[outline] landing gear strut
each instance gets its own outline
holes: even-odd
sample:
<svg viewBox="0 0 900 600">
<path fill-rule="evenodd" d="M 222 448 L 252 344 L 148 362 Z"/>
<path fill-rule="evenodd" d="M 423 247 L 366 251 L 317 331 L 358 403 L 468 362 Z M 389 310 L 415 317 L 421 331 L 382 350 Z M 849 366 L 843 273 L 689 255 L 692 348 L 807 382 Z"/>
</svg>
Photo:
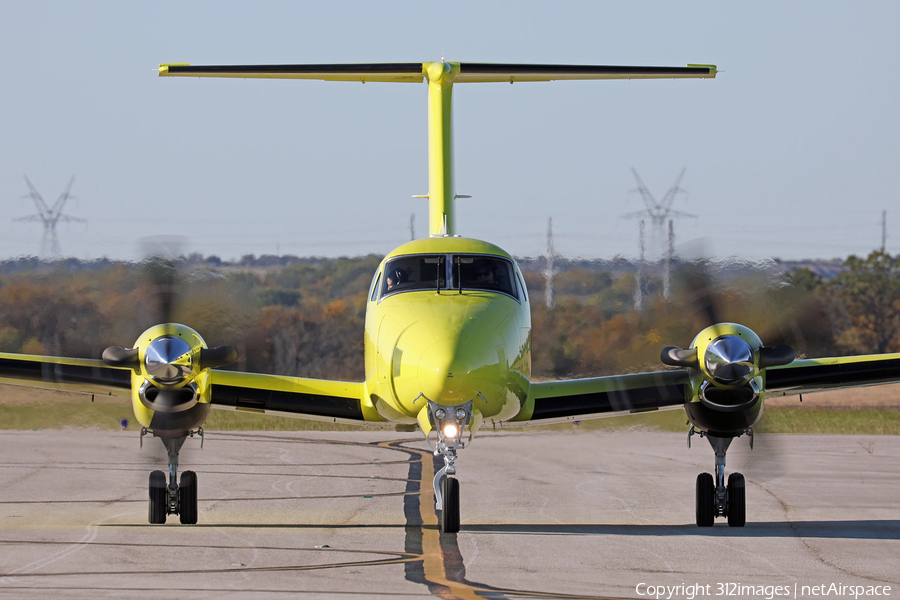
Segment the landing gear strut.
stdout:
<svg viewBox="0 0 900 600">
<path fill-rule="evenodd" d="M 444 467 L 437 471 L 434 477 L 433 484 L 437 510 L 441 511 L 441 530 L 445 533 L 458 533 L 460 529 L 459 481 L 455 478 L 457 451 L 466 447 L 468 443 L 463 441 L 463 436 L 472 418 L 473 400 L 457 406 L 444 406 L 429 400 L 428 408 L 430 420 L 437 430 L 438 438 L 434 451 L 434 456 L 441 456 L 444 461 Z"/>
<path fill-rule="evenodd" d="M 455 464 L 457 447 L 448 445 L 444 441 L 439 441 L 435 454 L 443 457 L 445 464 L 435 475 L 433 483 L 436 502 L 436 510 L 441 510 L 441 530 L 446 533 L 458 533 L 460 528 L 459 480 L 451 476 L 456 474 L 456 468 Z"/>
<path fill-rule="evenodd" d="M 197 491 L 197 477 L 194 471 L 183 471 L 179 485 L 177 472 L 179 452 L 187 436 L 170 438 L 165 436 L 160 438 L 166 448 L 168 455 L 169 479 L 167 485 L 165 472 L 158 470 L 151 472 L 149 480 L 149 523 L 154 524 L 165 524 L 168 514 L 179 514 L 181 524 L 196 524 L 198 516 Z M 196 432 L 189 432 L 190 437 L 198 433 L 202 439 L 203 433 L 201 429 Z M 150 432 L 143 430 L 142 437 Z"/>
<path fill-rule="evenodd" d="M 716 517 L 726 517 L 729 525 L 733 527 L 743 527 L 746 522 L 745 478 L 741 473 L 730 473 L 726 484 L 725 475 L 726 453 L 734 437 L 720 437 L 700 432 L 701 437 L 705 437 L 709 442 L 716 455 L 715 480 L 709 472 L 698 475 L 696 483 L 696 525 L 702 527 L 711 527 Z M 696 433 L 692 425 L 689 433 L 688 442 L 690 447 L 690 436 Z M 750 436 L 752 449 L 752 431 L 748 430 Z"/>
</svg>

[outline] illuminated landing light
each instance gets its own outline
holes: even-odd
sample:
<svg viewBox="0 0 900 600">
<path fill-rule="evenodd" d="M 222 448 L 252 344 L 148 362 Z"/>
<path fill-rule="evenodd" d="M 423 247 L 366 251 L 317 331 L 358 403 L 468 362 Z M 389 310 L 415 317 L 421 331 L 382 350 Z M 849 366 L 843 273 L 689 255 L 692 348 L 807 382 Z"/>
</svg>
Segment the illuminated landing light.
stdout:
<svg viewBox="0 0 900 600">
<path fill-rule="evenodd" d="M 457 438 L 459 434 L 459 428 L 455 423 L 449 422 L 443 425 L 442 431 L 445 438 L 453 439 Z"/>
<path fill-rule="evenodd" d="M 439 444 L 447 447 L 462 448 L 466 445 L 462 440 L 462 435 L 471 422 L 473 399 L 462 405 L 441 405 L 429 400 L 428 407 L 429 420 L 437 432 Z"/>
</svg>

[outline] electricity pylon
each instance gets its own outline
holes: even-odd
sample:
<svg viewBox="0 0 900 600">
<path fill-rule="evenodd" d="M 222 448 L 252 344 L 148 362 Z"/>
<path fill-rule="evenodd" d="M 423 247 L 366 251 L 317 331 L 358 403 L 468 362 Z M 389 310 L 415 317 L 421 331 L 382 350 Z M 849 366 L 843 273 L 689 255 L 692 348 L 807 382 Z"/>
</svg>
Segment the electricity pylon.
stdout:
<svg viewBox="0 0 900 600">
<path fill-rule="evenodd" d="M 545 279 L 545 300 L 547 308 L 553 308 L 555 305 L 553 279 L 558 270 L 554 268 L 555 252 L 553 242 L 552 217 L 548 218 L 547 235 L 547 249 L 546 266 L 543 272 Z"/>
<path fill-rule="evenodd" d="M 674 184 L 665 194 L 660 201 L 657 201 L 641 179 L 636 170 L 632 166 L 632 170 L 639 187 L 632 191 L 640 194 L 645 205 L 645 209 L 625 214 L 621 218 L 632 219 L 636 218 L 640 220 L 639 233 L 640 254 L 635 293 L 635 309 L 640 310 L 642 306 L 643 286 L 643 270 L 645 262 L 644 222 L 649 219 L 653 227 L 654 238 L 658 240 L 662 238 L 663 229 L 668 221 L 668 245 L 664 262 L 664 296 L 667 300 L 671 294 L 670 271 L 670 264 L 674 255 L 674 219 L 683 217 L 698 218 L 695 215 L 673 209 L 672 205 L 676 196 L 688 193 L 679 186 L 687 168 L 682 169 Z"/>
<path fill-rule="evenodd" d="M 41 257 L 48 257 L 48 246 L 51 257 L 60 255 L 60 249 L 56 226 L 60 222 L 79 222 L 88 223 L 85 219 L 62 214 L 63 209 L 68 199 L 74 197 L 69 194 L 74 181 L 74 175 L 70 180 L 65 190 L 54 203 L 52 207 L 48 207 L 45 201 L 26 176 L 24 177 L 30 193 L 23 197 L 33 199 L 39 213 L 15 219 L 13 221 L 21 221 L 42 222 L 44 230 L 41 246 Z"/>
</svg>

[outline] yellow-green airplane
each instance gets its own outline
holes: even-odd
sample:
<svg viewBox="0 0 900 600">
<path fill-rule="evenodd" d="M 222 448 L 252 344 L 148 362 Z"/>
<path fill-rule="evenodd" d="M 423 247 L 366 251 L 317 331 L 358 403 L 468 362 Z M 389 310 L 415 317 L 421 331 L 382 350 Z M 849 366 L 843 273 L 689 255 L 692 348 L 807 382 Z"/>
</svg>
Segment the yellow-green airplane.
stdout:
<svg viewBox="0 0 900 600">
<path fill-rule="evenodd" d="M 314 79 L 332 81 L 427 83 L 428 96 L 429 168 L 429 237 L 404 244 L 387 255 L 375 273 L 368 294 L 365 330 L 365 381 L 347 382 L 218 370 L 237 359 L 231 347 L 209 349 L 199 333 L 184 325 L 164 322 L 145 331 L 130 348 L 108 347 L 100 360 L 0 353 L 0 382 L 129 396 L 144 433 L 161 438 L 169 453 L 169 474 L 154 470 L 149 483 L 149 522 L 164 523 L 168 514 L 178 514 L 182 523 L 197 522 L 197 476 L 186 470 L 178 481 L 178 452 L 187 437 L 201 433 L 210 407 L 377 427 L 420 428 L 445 465 L 434 478 L 435 498 L 443 532 L 457 532 L 461 524 L 456 459 L 482 426 L 521 427 L 683 407 L 692 425 L 688 434 L 706 437 L 716 454 L 715 476 L 705 472 L 696 479 L 696 523 L 710 527 L 717 517 L 726 517 L 732 527 L 745 524 L 745 484 L 742 474 L 725 475 L 725 454 L 733 438 L 751 434 L 762 413 L 764 398 L 900 381 L 900 354 L 797 360 L 790 346 L 766 347 L 755 333 L 742 325 L 721 322 L 701 330 L 688 348 L 667 347 L 662 352 L 661 361 L 672 368 L 654 372 L 550 382 L 531 382 L 531 321 L 528 295 L 519 267 L 509 254 L 493 244 L 457 235 L 451 125 L 451 100 L 454 84 L 606 79 L 715 78 L 716 66 L 656 67 L 458 63 L 438 62 L 371 64 L 216 66 L 160 65 L 159 76 Z"/>
</svg>

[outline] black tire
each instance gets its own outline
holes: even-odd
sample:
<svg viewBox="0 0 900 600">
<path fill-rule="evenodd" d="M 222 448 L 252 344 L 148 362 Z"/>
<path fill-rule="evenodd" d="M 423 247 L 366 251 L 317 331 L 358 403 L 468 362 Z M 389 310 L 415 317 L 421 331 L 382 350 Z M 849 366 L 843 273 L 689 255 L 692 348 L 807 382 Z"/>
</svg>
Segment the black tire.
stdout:
<svg viewBox="0 0 900 600">
<path fill-rule="evenodd" d="M 715 485 L 712 475 L 708 473 L 702 473 L 697 476 L 696 485 L 696 524 L 700 527 L 708 527 L 713 526 L 716 512 L 715 499 Z"/>
<path fill-rule="evenodd" d="M 727 504 L 726 502 L 728 524 L 732 527 L 743 527 L 746 522 L 746 507 L 745 480 L 743 475 L 739 473 L 731 473 L 728 478 L 728 482 L 726 490 L 727 494 Z"/>
<path fill-rule="evenodd" d="M 456 478 L 447 477 L 441 482 L 442 504 L 442 511 L 441 528 L 444 533 L 458 533 L 460 529 L 459 483 Z"/>
<path fill-rule="evenodd" d="M 183 524 L 196 524 L 198 519 L 197 488 L 197 477 L 194 471 L 186 471 L 182 473 L 179 489 L 179 510 L 180 522 Z"/>
<path fill-rule="evenodd" d="M 161 471 L 152 471 L 149 480 L 149 523 L 154 524 L 162 524 L 166 523 L 168 504 L 166 475 Z"/>
</svg>

